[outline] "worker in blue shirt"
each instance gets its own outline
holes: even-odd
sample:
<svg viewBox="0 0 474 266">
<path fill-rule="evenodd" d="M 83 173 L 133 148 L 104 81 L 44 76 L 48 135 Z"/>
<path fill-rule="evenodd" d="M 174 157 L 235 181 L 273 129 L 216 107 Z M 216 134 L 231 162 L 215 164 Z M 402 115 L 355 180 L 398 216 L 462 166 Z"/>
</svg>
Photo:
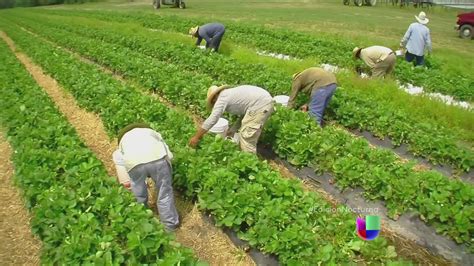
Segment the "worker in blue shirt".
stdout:
<svg viewBox="0 0 474 266">
<path fill-rule="evenodd" d="M 193 37 L 197 37 L 196 46 L 200 45 L 203 39 L 206 41 L 206 48 L 211 49 L 217 52 L 219 48 L 222 39 L 225 32 L 225 26 L 219 23 L 210 23 L 202 26 L 198 26 L 194 27 L 189 30 L 189 34 Z"/>
<path fill-rule="evenodd" d="M 425 26 L 428 24 L 429 20 L 426 16 L 425 12 L 420 12 L 418 16 L 415 15 L 417 22 L 412 23 L 409 27 L 401 41 L 400 47 L 405 47 L 407 50 L 405 57 L 406 61 L 411 62 L 415 60 L 415 66 L 424 65 L 424 56 L 425 50 L 432 51 L 432 46 L 429 27 Z"/>
</svg>

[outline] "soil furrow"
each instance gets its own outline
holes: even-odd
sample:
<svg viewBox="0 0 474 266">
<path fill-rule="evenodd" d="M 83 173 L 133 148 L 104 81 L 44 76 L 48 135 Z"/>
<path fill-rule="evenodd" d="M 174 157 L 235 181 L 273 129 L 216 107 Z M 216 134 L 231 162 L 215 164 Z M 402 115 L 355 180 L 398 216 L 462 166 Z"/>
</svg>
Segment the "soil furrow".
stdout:
<svg viewBox="0 0 474 266">
<path fill-rule="evenodd" d="M 40 259 L 41 242 L 31 233 L 30 216 L 23 203 L 20 191 L 14 185 L 12 179 L 14 175 L 14 166 L 11 160 L 12 149 L 4 136 L 3 132 L 0 130 L 0 200 L 2 203 L 0 207 L 0 244 L 0 261 L 2 265 L 40 265 Z"/>
</svg>

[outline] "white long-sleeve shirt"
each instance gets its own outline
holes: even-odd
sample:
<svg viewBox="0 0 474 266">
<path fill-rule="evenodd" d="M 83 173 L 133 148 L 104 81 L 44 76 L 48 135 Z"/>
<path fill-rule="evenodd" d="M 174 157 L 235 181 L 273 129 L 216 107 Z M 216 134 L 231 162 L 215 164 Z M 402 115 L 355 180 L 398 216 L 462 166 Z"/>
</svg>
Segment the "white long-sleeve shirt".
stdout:
<svg viewBox="0 0 474 266">
<path fill-rule="evenodd" d="M 135 128 L 124 134 L 119 144 L 118 150 L 113 153 L 113 159 L 115 164 L 125 166 L 128 172 L 137 165 L 150 162 L 164 158 L 167 155 L 170 161 L 173 156 L 171 152 L 159 133 L 149 128 Z"/>
<path fill-rule="evenodd" d="M 417 22 L 410 25 L 401 42 L 402 46 L 405 46 L 408 52 L 415 55 L 419 56 L 423 56 L 425 49 L 431 52 L 432 46 L 429 28 L 427 26 Z"/>
<path fill-rule="evenodd" d="M 248 111 L 256 111 L 272 102 L 272 97 L 269 92 L 262 88 L 250 85 L 243 85 L 237 87 L 226 89 L 220 92 L 214 106 L 211 114 L 204 122 L 201 127 L 205 130 L 208 130 L 212 128 L 223 114 L 226 111 L 232 114 L 242 116 Z"/>
</svg>

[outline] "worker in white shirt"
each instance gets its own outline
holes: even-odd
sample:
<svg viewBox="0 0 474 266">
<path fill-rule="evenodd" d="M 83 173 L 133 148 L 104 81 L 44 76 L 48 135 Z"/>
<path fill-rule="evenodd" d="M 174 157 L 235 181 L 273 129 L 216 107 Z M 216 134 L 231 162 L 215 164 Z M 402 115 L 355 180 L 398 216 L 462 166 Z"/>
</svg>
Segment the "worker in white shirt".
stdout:
<svg viewBox="0 0 474 266">
<path fill-rule="evenodd" d="M 173 156 L 168 147 L 159 133 L 153 130 L 146 124 L 135 123 L 129 125 L 120 131 L 118 137 L 119 147 L 113 154 L 113 159 L 118 171 L 123 166 L 130 177 L 131 189 L 139 203 L 147 204 L 148 196 L 146 181 L 147 176 L 152 178 L 158 191 L 157 206 L 161 221 L 167 230 L 173 231 L 179 226 L 179 217 L 175 205 L 172 184 L 172 173 L 171 160 Z M 119 175 L 119 180 L 126 185 L 126 177 Z"/>
<path fill-rule="evenodd" d="M 396 56 L 394 52 L 389 48 L 381 46 L 369 46 L 371 47 L 362 48 L 356 47 L 353 51 L 353 55 L 355 59 L 361 59 L 365 64 L 371 68 L 372 77 L 383 77 L 391 73 L 394 69 L 396 62 Z"/>
<path fill-rule="evenodd" d="M 405 55 L 406 62 L 414 62 L 415 66 L 423 66 L 425 63 L 424 57 L 425 51 L 432 52 L 432 45 L 429 28 L 427 26 L 429 20 L 426 15 L 425 12 L 421 11 L 418 16 L 415 16 L 417 22 L 412 23 L 409 27 L 402 39 L 400 43 L 400 47 L 404 47 L 408 50 Z"/>
</svg>

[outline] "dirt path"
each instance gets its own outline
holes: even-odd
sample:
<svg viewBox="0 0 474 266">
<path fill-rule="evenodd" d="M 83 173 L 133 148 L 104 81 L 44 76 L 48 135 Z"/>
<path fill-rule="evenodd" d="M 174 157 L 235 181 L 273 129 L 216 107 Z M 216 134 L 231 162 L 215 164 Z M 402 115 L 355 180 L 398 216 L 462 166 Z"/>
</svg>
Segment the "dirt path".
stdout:
<svg viewBox="0 0 474 266">
<path fill-rule="evenodd" d="M 33 236 L 30 229 L 30 216 L 23 204 L 21 195 L 19 191 L 13 184 L 14 166 L 10 159 L 12 150 L 1 131 L 0 132 L 0 218 L 0 263 L 3 265 L 39 265 L 40 261 L 39 259 L 40 255 L 41 243 L 38 239 Z"/>
<path fill-rule="evenodd" d="M 80 137 L 104 164 L 109 174 L 115 177 L 115 168 L 111 156 L 116 147 L 116 142 L 109 139 L 99 117 L 80 108 L 72 95 L 67 92 L 52 78 L 44 73 L 40 67 L 34 64 L 30 58 L 24 54 L 16 51 L 15 44 L 4 32 L 0 32 L 0 36 L 9 46 L 11 50 L 15 52 L 16 57 L 20 60 L 36 81 L 51 98 L 68 120 L 74 127 Z M 253 261 L 242 251 L 233 245 L 231 241 L 222 231 L 202 220 L 201 215 L 194 205 L 177 197 L 178 204 L 177 204 L 182 223 L 181 227 L 176 232 L 176 237 L 179 242 L 188 247 L 192 248 L 199 259 L 214 265 L 254 265 Z"/>
</svg>

